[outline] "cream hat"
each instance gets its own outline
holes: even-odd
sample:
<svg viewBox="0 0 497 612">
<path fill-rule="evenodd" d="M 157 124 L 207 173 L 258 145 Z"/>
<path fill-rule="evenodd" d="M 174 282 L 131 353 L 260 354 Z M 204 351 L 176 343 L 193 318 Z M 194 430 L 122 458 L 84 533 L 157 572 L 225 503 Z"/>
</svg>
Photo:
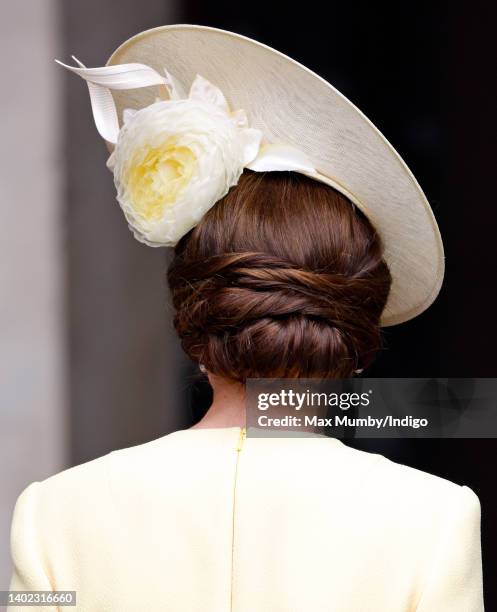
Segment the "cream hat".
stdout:
<svg viewBox="0 0 497 612">
<path fill-rule="evenodd" d="M 106 67 L 87 69 L 78 61 L 79 67 L 65 66 L 87 80 L 97 129 L 114 150 L 109 161 L 118 191 L 118 199 L 136 238 L 152 246 L 172 246 L 198 222 L 204 213 L 236 183 L 244 167 L 257 171 L 292 170 L 306 174 L 339 190 L 364 212 L 384 240 L 384 256 L 392 275 L 392 289 L 380 323 L 383 327 L 410 320 L 430 306 L 440 290 L 444 272 L 443 246 L 437 224 L 425 195 L 404 161 L 366 116 L 330 84 L 310 70 L 276 50 L 241 35 L 209 27 L 189 25 L 170 25 L 145 31 L 129 39 L 112 54 Z"/>
</svg>

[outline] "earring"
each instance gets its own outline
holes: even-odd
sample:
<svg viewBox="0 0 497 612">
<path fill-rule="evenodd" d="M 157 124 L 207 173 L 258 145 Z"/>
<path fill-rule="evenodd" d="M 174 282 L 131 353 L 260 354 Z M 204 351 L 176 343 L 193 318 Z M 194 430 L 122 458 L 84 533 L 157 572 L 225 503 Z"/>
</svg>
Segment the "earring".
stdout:
<svg viewBox="0 0 497 612">
<path fill-rule="evenodd" d="M 206 373 L 207 371 L 206 367 L 201 363 L 199 364 L 199 368 L 202 373 Z"/>
<path fill-rule="evenodd" d="M 364 371 L 363 367 L 362 369 L 356 369 L 354 372 L 357 374 L 359 374 L 363 372 Z"/>
</svg>

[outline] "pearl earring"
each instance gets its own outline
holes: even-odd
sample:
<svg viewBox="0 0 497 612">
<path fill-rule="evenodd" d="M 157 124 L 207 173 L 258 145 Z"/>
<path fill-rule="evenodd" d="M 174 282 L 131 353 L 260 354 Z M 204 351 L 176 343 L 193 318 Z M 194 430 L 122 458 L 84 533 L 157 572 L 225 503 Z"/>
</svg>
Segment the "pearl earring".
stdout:
<svg viewBox="0 0 497 612">
<path fill-rule="evenodd" d="M 199 364 L 199 368 L 202 373 L 206 373 L 207 371 L 206 367 L 201 363 Z"/>
</svg>

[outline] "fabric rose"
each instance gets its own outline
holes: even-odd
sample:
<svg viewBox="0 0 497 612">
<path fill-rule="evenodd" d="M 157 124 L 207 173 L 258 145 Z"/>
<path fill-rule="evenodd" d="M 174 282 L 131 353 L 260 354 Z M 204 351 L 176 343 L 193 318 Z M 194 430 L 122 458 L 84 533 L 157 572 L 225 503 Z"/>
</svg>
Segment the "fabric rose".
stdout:
<svg viewBox="0 0 497 612">
<path fill-rule="evenodd" d="M 172 246 L 201 220 L 203 215 L 237 183 L 244 168 L 257 157 L 261 143 L 262 132 L 249 127 L 244 111 L 231 112 L 221 91 L 201 76 L 197 76 L 187 98 L 158 101 L 138 111 L 125 110 L 115 149 L 108 160 L 108 167 L 113 171 L 118 201 L 136 238 L 149 246 Z"/>
</svg>

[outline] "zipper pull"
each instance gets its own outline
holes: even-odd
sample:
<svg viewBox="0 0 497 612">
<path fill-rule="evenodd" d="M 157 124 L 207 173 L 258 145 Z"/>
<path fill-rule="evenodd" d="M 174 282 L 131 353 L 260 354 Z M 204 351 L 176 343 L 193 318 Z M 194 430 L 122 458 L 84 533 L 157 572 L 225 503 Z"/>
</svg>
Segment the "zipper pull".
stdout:
<svg viewBox="0 0 497 612">
<path fill-rule="evenodd" d="M 237 452 L 240 452 L 242 449 L 243 443 L 246 437 L 246 428 L 244 427 L 242 428 L 241 428 L 239 437 L 238 441 Z"/>
</svg>

